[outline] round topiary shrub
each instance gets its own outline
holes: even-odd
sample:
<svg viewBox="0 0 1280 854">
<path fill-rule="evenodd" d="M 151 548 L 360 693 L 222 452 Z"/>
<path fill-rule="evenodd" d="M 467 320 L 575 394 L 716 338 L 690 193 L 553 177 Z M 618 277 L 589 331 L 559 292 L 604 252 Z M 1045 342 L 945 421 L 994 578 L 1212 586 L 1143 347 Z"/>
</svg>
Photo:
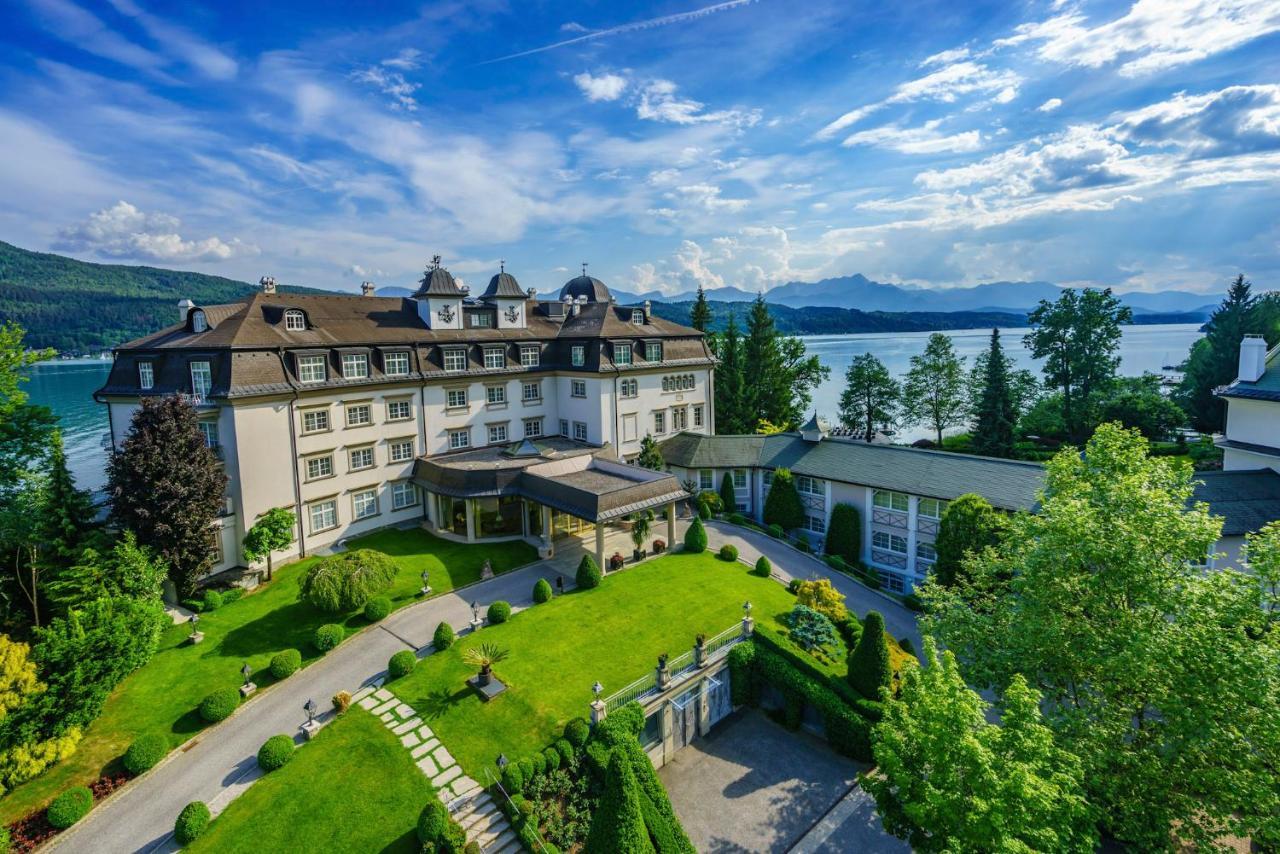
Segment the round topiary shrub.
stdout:
<svg viewBox="0 0 1280 854">
<path fill-rule="evenodd" d="M 705 502 L 699 502 L 698 507 L 698 518 L 705 520 L 710 520 L 712 513 L 711 508 L 709 504 Z"/>
<path fill-rule="evenodd" d="M 789 592 L 794 595 L 798 595 L 800 585 L 804 583 L 802 579 L 793 578 L 788 583 L 787 587 Z"/>
<path fill-rule="evenodd" d="M 293 740 L 288 735 L 281 734 L 272 736 L 265 741 L 257 753 L 257 761 L 260 768 L 267 772 L 277 770 L 289 762 L 293 755 L 295 748 Z"/>
<path fill-rule="evenodd" d="M 723 544 L 719 550 L 718 556 L 722 561 L 732 562 L 738 560 L 738 551 L 736 547 L 731 544 Z"/>
<path fill-rule="evenodd" d="M 502 769 L 501 778 L 502 785 L 510 795 L 520 792 L 523 788 L 525 780 L 522 772 L 517 763 L 512 762 Z"/>
<path fill-rule="evenodd" d="M 533 776 L 542 776 L 547 771 L 547 763 L 544 753 L 537 753 L 532 755 L 529 760 L 532 770 Z"/>
<path fill-rule="evenodd" d="M 540 578 L 535 584 L 533 590 L 532 597 L 535 604 L 541 604 L 547 602 L 553 597 L 553 593 L 551 585 L 548 580 L 544 578 Z"/>
<path fill-rule="evenodd" d="M 320 653 L 326 653 L 333 649 L 345 639 L 345 630 L 340 624 L 323 624 L 316 629 L 313 636 L 313 645 Z"/>
<path fill-rule="evenodd" d="M 522 776 L 526 786 L 533 781 L 535 774 L 535 769 L 532 760 L 528 758 L 523 758 L 516 763 L 519 767 Z"/>
<path fill-rule="evenodd" d="M 287 649 L 278 653 L 271 659 L 269 667 L 271 674 L 278 680 L 284 679 L 296 672 L 301 666 L 301 653 L 295 649 Z"/>
<path fill-rule="evenodd" d="M 225 719 L 233 713 L 239 704 L 241 697 L 239 690 L 233 687 L 227 687 L 214 690 L 202 700 L 199 707 L 199 713 L 202 719 L 209 723 L 216 723 Z"/>
<path fill-rule="evenodd" d="M 390 599 L 384 596 L 380 596 L 371 599 L 365 604 L 363 613 L 366 619 L 371 622 L 377 622 L 387 617 L 391 612 L 392 608 L 392 604 Z"/>
<path fill-rule="evenodd" d="M 47 810 L 47 819 L 50 825 L 59 830 L 63 830 L 70 827 L 85 816 L 92 807 L 93 799 L 91 791 L 86 787 L 81 786 L 66 790 L 53 800 Z"/>
<path fill-rule="evenodd" d="M 449 623 L 442 621 L 436 628 L 433 635 L 433 646 L 437 652 L 445 651 L 454 643 L 455 637 L 455 633 Z"/>
<path fill-rule="evenodd" d="M 601 572 L 595 561 L 590 554 L 584 554 L 578 566 L 575 578 L 576 586 L 580 589 L 584 590 L 598 587 L 601 581 Z"/>
<path fill-rule="evenodd" d="M 565 766 L 570 764 L 576 755 L 576 752 L 573 746 L 567 739 L 562 737 L 554 742 L 554 747 L 560 756 L 560 765 Z"/>
<path fill-rule="evenodd" d="M 770 577 L 772 573 L 772 565 L 768 558 L 762 555 L 755 564 L 753 570 L 753 574 L 763 577 Z"/>
<path fill-rule="evenodd" d="M 165 736 L 155 733 L 140 735 L 130 746 L 123 757 L 122 763 L 126 771 L 133 776 L 140 775 L 155 766 L 167 753 L 169 749 L 169 742 Z"/>
<path fill-rule="evenodd" d="M 708 542 L 706 532 L 701 518 L 694 518 L 685 532 L 684 541 L 685 551 L 692 553 L 700 553 L 706 550 Z"/>
<path fill-rule="evenodd" d="M 449 822 L 447 808 L 437 798 L 431 797 L 420 814 L 417 825 L 417 835 L 420 842 L 424 845 L 432 844 L 441 838 Z"/>
<path fill-rule="evenodd" d="M 489 605 L 487 612 L 487 619 L 490 624 L 499 624 L 504 623 L 510 618 L 511 612 L 511 607 L 509 603 L 502 600 L 498 600 Z"/>
<path fill-rule="evenodd" d="M 401 650 L 390 657 L 388 664 L 388 674 L 391 679 L 399 679 L 412 673 L 417 663 L 417 658 L 414 652 L 410 650 Z"/>
<path fill-rule="evenodd" d="M 211 820 L 211 813 L 208 807 L 204 802 L 194 801 L 184 807 L 175 821 L 174 834 L 176 841 L 180 844 L 185 846 L 195 841 L 205 832 Z"/>
<path fill-rule="evenodd" d="M 202 605 L 205 612 L 213 611 L 221 607 L 224 603 L 222 594 L 218 591 L 213 589 L 208 589 L 204 591 Z"/>
<path fill-rule="evenodd" d="M 580 717 L 575 717 L 566 723 L 563 734 L 565 739 L 572 745 L 575 750 L 580 750 L 586 743 L 590 734 L 590 727 L 586 720 Z"/>
<path fill-rule="evenodd" d="M 545 763 L 544 773 L 554 770 L 560 767 L 561 761 L 561 757 L 555 746 L 549 746 L 542 751 Z"/>
</svg>

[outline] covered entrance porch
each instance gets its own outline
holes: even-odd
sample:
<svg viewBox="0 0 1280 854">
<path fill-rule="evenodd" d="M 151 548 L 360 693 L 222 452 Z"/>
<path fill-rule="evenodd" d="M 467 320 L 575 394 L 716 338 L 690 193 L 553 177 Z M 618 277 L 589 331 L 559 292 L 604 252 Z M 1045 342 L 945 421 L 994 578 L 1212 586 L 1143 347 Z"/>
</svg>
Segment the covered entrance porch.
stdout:
<svg viewBox="0 0 1280 854">
<path fill-rule="evenodd" d="M 673 475 L 631 466 L 608 458 L 609 447 L 588 446 L 558 436 L 542 440 L 495 446 L 419 459 L 415 468 L 415 480 L 426 496 L 427 528 L 443 536 L 475 542 L 522 538 L 539 548 L 541 557 L 553 557 L 560 548 L 580 546 L 591 552 L 602 571 L 607 570 L 610 547 L 626 555 L 632 550 L 629 538 L 623 548 L 617 549 L 618 532 L 635 513 L 653 513 L 652 531 L 644 548 L 660 537 L 670 545 L 675 539 L 676 504 L 688 495 Z"/>
</svg>

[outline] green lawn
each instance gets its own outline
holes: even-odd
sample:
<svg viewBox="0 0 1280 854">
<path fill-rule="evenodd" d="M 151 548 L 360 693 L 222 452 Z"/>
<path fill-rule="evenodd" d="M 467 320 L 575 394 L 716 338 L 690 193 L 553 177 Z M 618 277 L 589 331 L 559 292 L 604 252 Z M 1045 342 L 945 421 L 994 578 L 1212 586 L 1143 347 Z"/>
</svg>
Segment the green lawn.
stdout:
<svg viewBox="0 0 1280 854">
<path fill-rule="evenodd" d="M 751 600 L 755 619 L 782 629 L 781 618 L 791 611 L 796 599 L 777 582 L 751 575 L 743 564 L 724 562 L 708 554 L 666 556 L 606 577 L 598 589 L 574 592 L 514 615 L 510 621 L 461 638 L 450 650 L 427 657 L 411 675 L 387 686 L 426 719 L 469 774 L 479 780 L 501 751 L 515 760 L 549 744 L 569 718 L 588 715 L 592 684 L 599 679 L 608 695 L 646 674 L 663 652 L 676 656 L 691 648 L 698 632 L 710 636 L 741 622 L 743 601 Z M 505 693 L 485 704 L 464 683 L 475 671 L 461 662 L 464 649 L 491 641 L 511 654 L 494 672 L 510 687 Z"/>
<path fill-rule="evenodd" d="M 310 742 L 299 748 L 290 762 L 252 785 L 246 792 L 232 802 L 188 850 L 194 852 L 331 851 L 414 852 L 422 850 L 415 835 L 416 821 L 423 807 L 434 794 L 426 777 L 416 768 L 408 750 L 375 717 L 356 707 L 329 724 Z"/>
<path fill-rule="evenodd" d="M 206 640 L 196 647 L 184 643 L 190 627 L 177 625 L 164 633 L 158 653 L 147 665 L 126 679 L 108 700 L 100 717 L 90 726 L 75 755 L 42 776 L 19 787 L 0 800 L 0 823 L 10 823 L 41 807 L 68 786 L 89 784 L 121 756 L 135 737 L 146 732 L 163 732 L 176 747 L 205 726 L 195 709 L 201 699 L 217 687 L 242 683 L 241 668 L 247 661 L 255 671 L 253 679 L 262 689 L 274 681 L 266 668 L 273 654 L 292 647 L 301 651 L 305 665 L 319 656 L 310 643 L 316 627 L 327 622 L 343 622 L 350 634 L 367 624 L 362 616 L 334 617 L 298 600 L 301 578 L 315 558 L 278 568 L 273 581 L 233 603 L 201 617 L 199 626 Z M 413 601 L 420 586 L 422 569 L 429 569 L 433 596 L 479 579 L 485 558 L 498 573 L 536 559 L 536 550 L 522 542 L 471 545 L 442 540 L 419 529 L 390 529 L 351 541 L 350 548 L 374 548 L 390 554 L 400 568 L 391 593 L 396 608 Z"/>
</svg>

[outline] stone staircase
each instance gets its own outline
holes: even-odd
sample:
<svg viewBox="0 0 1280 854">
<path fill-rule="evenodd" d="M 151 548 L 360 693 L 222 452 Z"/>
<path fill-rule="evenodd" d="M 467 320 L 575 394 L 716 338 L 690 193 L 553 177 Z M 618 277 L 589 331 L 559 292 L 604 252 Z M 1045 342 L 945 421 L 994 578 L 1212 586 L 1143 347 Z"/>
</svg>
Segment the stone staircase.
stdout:
<svg viewBox="0 0 1280 854">
<path fill-rule="evenodd" d="M 468 842 L 476 841 L 486 854 L 516 854 L 523 851 L 523 847 L 504 814 L 486 791 L 469 801 L 453 814 L 453 818 L 464 828 Z"/>
</svg>

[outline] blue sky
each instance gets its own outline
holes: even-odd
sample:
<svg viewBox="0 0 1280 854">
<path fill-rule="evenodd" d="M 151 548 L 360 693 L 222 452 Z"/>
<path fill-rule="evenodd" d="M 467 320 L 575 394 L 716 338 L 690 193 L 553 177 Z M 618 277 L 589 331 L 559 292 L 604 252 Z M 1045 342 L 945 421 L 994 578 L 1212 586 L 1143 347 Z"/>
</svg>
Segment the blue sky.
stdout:
<svg viewBox="0 0 1280 854">
<path fill-rule="evenodd" d="M 747 289 L 860 272 L 874 279 L 942 287 L 996 280 L 1044 280 L 1136 290 L 1221 290 L 1228 276 L 1243 270 L 1261 287 L 1280 287 L 1280 8 L 1276 0 L 979 3 L 768 0 L 652 3 L 159 3 L 154 0 L 10 0 L 0 46 L 0 240 L 88 259 L 139 263 L 347 290 L 365 280 L 409 286 L 433 253 L 473 285 L 485 283 L 502 258 L 524 286 L 555 290 L 583 260 L 607 283 L 631 292 L 731 285 Z"/>
</svg>

